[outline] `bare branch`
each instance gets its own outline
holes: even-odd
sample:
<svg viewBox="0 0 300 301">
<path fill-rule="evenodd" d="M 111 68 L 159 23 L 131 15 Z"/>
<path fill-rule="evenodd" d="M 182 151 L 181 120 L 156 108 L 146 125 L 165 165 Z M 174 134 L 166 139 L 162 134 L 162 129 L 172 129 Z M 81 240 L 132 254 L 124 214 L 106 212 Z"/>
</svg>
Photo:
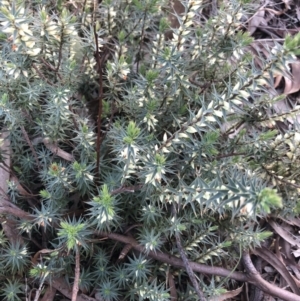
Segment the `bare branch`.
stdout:
<svg viewBox="0 0 300 301">
<path fill-rule="evenodd" d="M 189 262 L 182 245 L 181 242 L 181 240 L 179 232 L 176 232 L 175 235 L 176 243 L 179 250 L 180 255 L 185 266 L 186 271 L 198 296 L 200 301 L 206 301 L 206 299 L 201 289 L 200 288 L 195 276 L 195 275 L 191 267 Z M 175 218 L 176 216 L 176 212 L 175 203 L 173 206 L 173 214 Z"/>
<path fill-rule="evenodd" d="M 184 264 L 189 277 L 196 292 L 198 296 L 200 301 L 206 301 L 206 299 L 202 291 L 199 286 L 193 271 L 190 265 L 187 257 L 181 244 L 181 241 L 179 233 L 175 233 L 175 235 L 177 246 L 179 250 L 180 255 Z"/>
<path fill-rule="evenodd" d="M 76 301 L 77 300 L 77 296 L 79 288 L 80 272 L 80 253 L 78 245 L 76 248 L 76 252 L 75 261 L 76 262 L 75 267 L 75 275 L 73 287 L 72 296 L 72 301 Z"/>
<path fill-rule="evenodd" d="M 259 288 L 266 293 L 280 298 L 286 301 L 300 301 L 300 297 L 295 294 L 290 292 L 271 284 L 264 280 L 255 268 L 250 258 L 249 254 L 246 250 L 243 254 L 243 259 L 245 267 L 246 267 L 247 273 L 232 271 L 226 269 L 221 267 L 210 266 L 193 262 L 189 262 L 190 266 L 193 271 L 209 275 L 213 275 L 230 278 L 242 282 L 248 282 L 253 284 Z M 134 238 L 114 233 L 99 232 L 99 231 L 94 233 L 102 237 L 106 237 L 110 239 L 125 243 L 125 244 L 130 243 L 134 249 L 142 253 L 146 253 L 145 247 L 141 246 Z M 157 251 L 150 251 L 146 254 L 150 257 L 154 259 L 171 265 L 175 267 L 181 268 L 185 268 L 183 261 L 179 258 L 163 252 Z"/>
<path fill-rule="evenodd" d="M 145 247 L 139 244 L 134 238 L 115 233 L 97 232 L 94 233 L 102 237 L 106 237 L 110 239 L 125 243 L 126 244 L 128 243 L 132 245 L 133 249 L 134 249 L 142 253 L 147 253 L 148 256 L 152 258 L 162 262 L 167 263 L 175 267 L 182 268 L 186 268 L 182 260 L 182 259 L 172 255 L 158 251 L 154 252 L 154 251 L 146 251 Z M 212 267 L 207 265 L 201 264 L 194 262 L 189 262 L 190 265 L 193 271 L 209 275 L 215 275 L 223 277 L 228 277 L 235 280 L 239 281 L 244 282 L 248 281 L 248 278 L 246 274 L 241 272 L 233 272 L 224 268 L 220 267 Z"/>
</svg>

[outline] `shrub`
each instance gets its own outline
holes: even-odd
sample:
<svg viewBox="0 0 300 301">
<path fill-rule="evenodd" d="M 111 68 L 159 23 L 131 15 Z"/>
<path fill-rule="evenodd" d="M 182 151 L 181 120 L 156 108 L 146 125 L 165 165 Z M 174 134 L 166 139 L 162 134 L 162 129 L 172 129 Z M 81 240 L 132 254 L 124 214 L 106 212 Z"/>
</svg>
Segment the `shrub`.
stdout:
<svg viewBox="0 0 300 301">
<path fill-rule="evenodd" d="M 35 301 L 56 289 L 58 294 L 76 300 L 171 300 L 207 300 L 239 286 L 239 282 L 250 282 L 265 292 L 286 300 L 298 300 L 296 294 L 277 287 L 253 274 L 249 251 L 254 250 L 272 235 L 266 221 L 272 218 L 289 218 L 299 214 L 299 187 L 296 183 L 299 166 L 299 125 L 294 120 L 298 107 L 283 113 L 274 111 L 274 104 L 286 97 L 274 90 L 274 77 L 288 70 L 288 65 L 296 61 L 300 36 L 288 36 L 284 43 L 273 43 L 265 56 L 256 56 L 250 51 L 255 41 L 244 28 L 244 17 L 258 8 L 258 4 L 235 0 L 223 1 L 215 14 L 207 1 L 182 1 L 183 13 L 179 15 L 170 8 L 168 1 L 142 0 L 69 1 L 39 1 L 1 1 L 1 91 L 0 110 L 2 134 L 1 160 L 2 164 L 1 242 L 0 261 L 2 278 L 7 277 L 0 285 L 5 300 L 19 300 L 36 288 Z M 171 29 L 169 21 L 173 13 L 179 25 Z M 287 118 L 293 121 L 283 132 L 278 123 L 287 124 Z M 239 265 L 242 256 L 246 273 Z"/>
</svg>

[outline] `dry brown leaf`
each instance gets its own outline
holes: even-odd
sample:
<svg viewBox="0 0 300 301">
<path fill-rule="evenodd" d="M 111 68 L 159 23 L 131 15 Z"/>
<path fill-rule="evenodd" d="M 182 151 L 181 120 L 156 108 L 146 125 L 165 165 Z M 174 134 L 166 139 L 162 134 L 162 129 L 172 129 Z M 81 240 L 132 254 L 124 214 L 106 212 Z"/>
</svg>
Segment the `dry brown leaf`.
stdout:
<svg viewBox="0 0 300 301">
<path fill-rule="evenodd" d="M 285 85 L 284 94 L 288 95 L 296 92 L 299 91 L 300 87 L 300 62 L 298 61 L 291 64 L 291 71 L 292 77 L 290 78 L 285 77 Z"/>
<path fill-rule="evenodd" d="M 293 278 L 295 279 L 293 280 L 297 279 L 297 281 L 295 281 L 298 287 L 300 287 L 299 285 L 300 281 L 300 273 L 298 265 L 295 261 L 294 259 L 294 262 L 292 262 L 289 260 L 287 260 L 287 265 L 289 268 L 295 275 Z M 292 274 L 291 272 L 291 276 L 293 276 Z"/>
<path fill-rule="evenodd" d="M 263 23 L 265 23 L 265 19 L 264 18 L 265 14 L 265 10 L 261 8 L 252 16 L 248 24 L 248 30 L 251 36 L 254 33 L 258 27 Z"/>
<path fill-rule="evenodd" d="M 56 293 L 56 289 L 50 286 L 49 285 L 46 289 L 44 294 L 41 300 L 42 301 L 50 301 L 54 300 Z M 60 300 L 62 301 L 62 299 Z"/>
<path fill-rule="evenodd" d="M 270 215 L 270 218 L 277 219 L 277 218 L 288 224 L 293 226 L 298 225 L 300 228 L 300 219 L 299 222 L 296 218 L 296 223 L 293 222 L 295 221 L 290 220 L 293 218 L 287 217 L 289 218 L 284 218 L 280 216 L 276 217 L 278 216 Z"/>
<path fill-rule="evenodd" d="M 222 301 L 227 300 L 236 296 L 240 294 L 243 288 L 243 286 L 241 286 L 241 287 L 235 290 L 231 291 L 229 291 L 221 295 L 209 298 L 208 301 Z"/>
<path fill-rule="evenodd" d="M 286 220 L 286 222 L 292 225 L 296 225 L 296 226 L 300 227 L 300 219 L 295 217 L 289 217 L 287 222 Z"/>
<path fill-rule="evenodd" d="M 296 247 L 300 248 L 300 238 L 297 237 L 292 235 L 292 234 L 286 231 L 279 225 L 273 221 L 269 221 L 269 223 L 273 229 L 274 229 L 276 233 L 293 246 L 298 246 Z"/>
<path fill-rule="evenodd" d="M 281 80 L 283 76 L 281 75 L 277 75 L 276 77 L 275 75 L 274 88 L 277 88 L 280 83 Z"/>
<path fill-rule="evenodd" d="M 299 110 L 298 106 L 294 108 L 290 107 L 293 105 L 289 105 L 287 99 L 283 99 L 272 105 L 274 106 L 272 106 L 276 113 L 281 114 L 287 114 L 286 116 L 282 116 L 282 121 L 288 120 L 291 124 L 300 124 L 300 114 L 298 114 Z M 271 114 L 271 112 L 269 116 L 273 115 Z"/>
<path fill-rule="evenodd" d="M 181 25 L 180 24 L 175 14 L 180 15 L 184 14 L 185 8 L 181 2 L 182 1 L 177 0 L 173 0 L 171 6 L 173 11 L 169 14 L 169 20 L 171 23 L 171 28 L 177 28 Z"/>
<path fill-rule="evenodd" d="M 33 265 L 39 264 L 38 263 L 38 259 L 41 254 L 47 254 L 52 253 L 58 250 L 56 249 L 44 249 L 40 250 L 37 252 L 35 254 L 32 258 L 31 260 Z"/>
<path fill-rule="evenodd" d="M 268 249 L 264 247 L 260 248 L 257 248 L 253 250 L 254 254 L 260 257 L 274 267 L 280 274 L 288 284 L 293 292 L 298 295 L 299 295 L 300 291 L 297 285 L 291 276 L 287 269 L 285 264 L 283 264 L 275 254 Z"/>
<path fill-rule="evenodd" d="M 254 59 L 256 63 L 257 66 L 262 69 L 264 65 L 264 58 L 268 58 L 272 49 L 276 46 L 275 45 L 274 41 L 256 40 L 254 41 L 253 41 L 249 47 L 249 49 L 254 55 Z"/>
<path fill-rule="evenodd" d="M 181 15 L 184 13 L 185 9 L 181 1 L 177 0 L 171 0 L 168 6 L 172 8 L 168 11 L 168 19 L 170 23 L 170 27 L 173 28 L 179 28 L 180 24 L 180 23 L 177 16 L 175 15 Z M 165 33 L 165 38 L 168 40 L 173 38 L 173 31 L 171 30 L 167 30 Z"/>
</svg>

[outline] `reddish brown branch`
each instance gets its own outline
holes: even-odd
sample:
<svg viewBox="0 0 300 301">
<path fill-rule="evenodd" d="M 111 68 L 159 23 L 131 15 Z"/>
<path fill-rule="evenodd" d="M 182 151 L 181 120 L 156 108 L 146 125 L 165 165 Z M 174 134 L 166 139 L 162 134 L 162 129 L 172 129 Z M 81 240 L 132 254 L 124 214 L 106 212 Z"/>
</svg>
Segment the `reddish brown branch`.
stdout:
<svg viewBox="0 0 300 301">
<path fill-rule="evenodd" d="M 248 154 L 244 153 L 231 153 L 227 154 L 224 154 L 218 155 L 214 158 L 218 160 L 224 158 L 235 156 L 245 156 Z"/>
<path fill-rule="evenodd" d="M 207 265 L 201 264 L 194 262 L 189 262 L 190 265 L 193 271 L 209 275 L 215 275 L 223 277 L 229 277 L 232 279 L 243 282 L 249 281 L 247 275 L 241 272 L 234 272 L 221 267 L 212 267 Z M 146 249 L 135 240 L 134 238 L 115 233 L 96 232 L 99 236 L 104 237 L 121 242 L 125 244 L 131 244 L 134 249 L 142 253 L 146 253 Z M 183 261 L 179 258 L 175 256 L 165 253 L 159 251 L 153 252 L 155 251 L 147 251 L 148 256 L 154 259 L 171 265 L 175 267 L 181 268 L 185 268 Z"/>
<path fill-rule="evenodd" d="M 271 284 L 264 280 L 254 266 L 247 251 L 243 252 L 243 259 L 244 263 L 247 273 L 231 271 L 221 267 L 217 267 L 201 264 L 194 262 L 188 262 L 193 271 L 209 275 L 214 275 L 233 279 L 242 282 L 247 282 L 252 284 L 256 286 L 266 293 L 272 296 L 281 298 L 282 300 L 289 301 L 300 301 L 300 297 L 295 294 Z M 127 244 L 131 244 L 134 249 L 142 253 L 146 253 L 146 249 L 137 242 L 134 238 L 114 233 L 96 232 L 98 235 Z M 163 252 L 158 251 L 154 252 L 152 251 L 147 252 L 148 256 L 154 259 L 171 265 L 175 267 L 181 268 L 185 268 L 183 261 L 179 258 Z"/>
<path fill-rule="evenodd" d="M 171 301 L 177 301 L 178 299 L 177 292 L 174 279 L 173 276 L 169 270 L 168 275 L 168 285 L 169 285 Z"/>
<path fill-rule="evenodd" d="M 100 158 L 101 138 L 101 120 L 103 109 L 103 100 L 102 102 L 103 94 L 103 69 L 102 71 L 103 65 L 103 60 L 100 59 L 99 49 L 98 36 L 96 32 L 96 25 L 94 25 L 94 35 L 96 47 L 95 56 L 96 61 L 97 65 L 97 68 L 99 76 L 99 93 L 98 91 L 99 97 L 99 104 L 97 120 L 97 135 L 96 150 L 97 154 L 96 171 L 96 182 L 99 182 L 100 170 Z"/>
</svg>

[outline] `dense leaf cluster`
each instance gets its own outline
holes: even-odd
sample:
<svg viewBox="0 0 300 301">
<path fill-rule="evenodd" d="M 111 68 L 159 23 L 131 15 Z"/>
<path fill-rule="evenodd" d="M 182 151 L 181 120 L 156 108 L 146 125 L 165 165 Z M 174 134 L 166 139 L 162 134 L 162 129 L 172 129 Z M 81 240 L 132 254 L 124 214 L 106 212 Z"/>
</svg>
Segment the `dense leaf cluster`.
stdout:
<svg viewBox="0 0 300 301">
<path fill-rule="evenodd" d="M 2 138 L 1 159 L 3 172 L 1 188 L 0 277 L 0 289 L 4 300 L 25 300 L 35 287 L 37 300 L 59 279 L 67 289 L 79 285 L 78 298 L 85 293 L 92 300 L 171 300 L 199 300 L 199 293 L 193 282 L 193 275 L 206 299 L 236 287 L 237 274 L 230 274 L 239 264 L 243 251 L 258 246 L 272 234 L 264 228 L 265 218 L 272 216 L 287 218 L 297 215 L 300 211 L 298 178 L 299 170 L 299 126 L 294 119 L 298 106 L 287 113 L 277 113 L 272 105 L 285 98 L 273 88 L 275 74 L 288 72 L 288 65 L 296 60 L 300 37 L 288 37 L 284 43 L 274 42 L 267 56 L 260 56 L 258 64 L 249 48 L 255 41 L 244 28 L 244 18 L 257 8 L 258 3 L 237 0 L 223 1 L 216 14 L 211 13 L 207 1 L 182 1 L 184 12 L 180 15 L 170 9 L 169 1 L 143 0 L 68 1 L 0 1 L 0 79 L 0 118 Z M 211 274 L 191 273 L 185 263 L 183 252 L 189 261 L 212 267 Z M 181 258 L 183 265 L 165 261 L 164 253 Z M 222 272 L 214 272 L 213 267 L 226 267 L 230 273 L 221 279 Z M 171 29 L 169 19 L 173 14 L 178 20 L 178 26 Z M 57 293 L 72 298 L 65 291 L 58 289 Z"/>
</svg>

